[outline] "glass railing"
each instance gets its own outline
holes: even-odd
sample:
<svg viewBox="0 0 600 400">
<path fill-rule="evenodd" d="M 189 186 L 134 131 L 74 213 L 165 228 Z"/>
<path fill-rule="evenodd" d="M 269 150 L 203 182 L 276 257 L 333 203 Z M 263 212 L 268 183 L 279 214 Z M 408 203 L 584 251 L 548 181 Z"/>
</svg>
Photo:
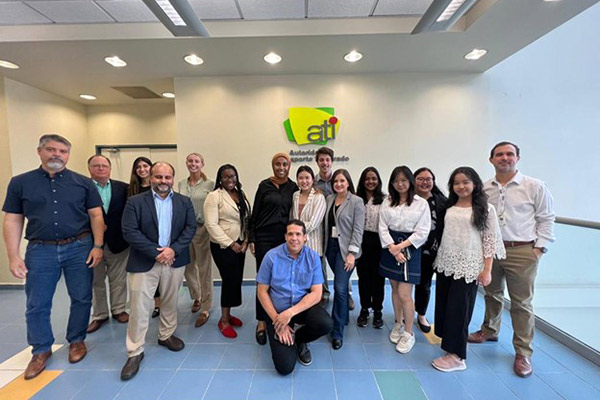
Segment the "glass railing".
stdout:
<svg viewBox="0 0 600 400">
<path fill-rule="evenodd" d="M 556 221 L 555 232 L 557 240 L 543 257 L 539 265 L 533 305 L 536 316 L 540 319 L 538 326 L 547 323 L 546 329 L 554 327 L 558 329 L 558 333 L 562 333 L 578 347 L 578 352 L 589 351 L 586 357 L 597 360 L 600 353 L 600 323 L 597 318 L 600 312 L 600 259 L 598 250 L 600 249 L 600 223 L 559 217 Z"/>
</svg>

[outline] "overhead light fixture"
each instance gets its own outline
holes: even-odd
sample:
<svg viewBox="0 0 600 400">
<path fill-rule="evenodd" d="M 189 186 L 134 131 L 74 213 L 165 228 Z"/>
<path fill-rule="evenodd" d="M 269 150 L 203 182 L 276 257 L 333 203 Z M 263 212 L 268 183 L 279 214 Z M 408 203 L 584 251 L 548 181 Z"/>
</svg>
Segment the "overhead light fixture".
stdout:
<svg viewBox="0 0 600 400">
<path fill-rule="evenodd" d="M 348 62 L 353 63 L 358 61 L 362 59 L 363 57 L 362 53 L 352 50 L 352 51 L 348 53 L 344 56 L 344 60 Z"/>
<path fill-rule="evenodd" d="M 146 5 L 170 32 L 175 36 L 196 36 L 209 37 L 210 35 L 201 20 L 197 16 L 188 0 L 142 0 Z"/>
<path fill-rule="evenodd" d="M 282 57 L 277 54 L 273 52 L 271 52 L 264 56 L 264 59 L 267 63 L 272 64 L 276 64 L 282 61 Z"/>
<path fill-rule="evenodd" d="M 86 94 L 80 94 L 79 97 L 86 100 L 96 100 L 96 97 L 92 95 Z"/>
<path fill-rule="evenodd" d="M 184 60 L 188 63 L 194 66 L 196 66 L 200 65 L 204 63 L 203 59 L 194 54 L 189 54 L 184 57 Z"/>
<path fill-rule="evenodd" d="M 413 30 L 411 34 L 416 34 L 425 32 L 446 31 L 450 29 L 463 15 L 467 13 L 478 0 L 434 0 Z"/>
<path fill-rule="evenodd" d="M 463 57 L 468 60 L 477 60 L 484 56 L 487 52 L 487 50 L 483 49 L 474 49 Z"/>
<path fill-rule="evenodd" d="M 6 68 L 9 69 L 17 69 L 21 68 L 16 64 L 6 60 L 0 60 L 0 67 Z"/>
<path fill-rule="evenodd" d="M 175 94 L 171 92 L 163 92 L 162 95 L 163 97 L 168 98 L 170 99 L 175 98 Z"/>
<path fill-rule="evenodd" d="M 105 57 L 105 61 L 114 67 L 119 68 L 124 67 L 128 64 L 123 60 L 121 59 L 117 56 L 108 56 L 110 57 Z"/>
</svg>

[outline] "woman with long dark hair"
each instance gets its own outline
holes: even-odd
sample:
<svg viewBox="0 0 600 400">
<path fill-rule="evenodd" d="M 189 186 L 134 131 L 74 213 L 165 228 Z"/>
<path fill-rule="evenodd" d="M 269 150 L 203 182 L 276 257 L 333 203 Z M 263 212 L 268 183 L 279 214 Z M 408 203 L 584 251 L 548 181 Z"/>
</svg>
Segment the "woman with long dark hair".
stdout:
<svg viewBox="0 0 600 400">
<path fill-rule="evenodd" d="M 506 255 L 494 206 L 487 203 L 487 196 L 483 190 L 483 184 L 478 174 L 471 167 L 459 167 L 452 172 L 448 183 L 449 197 L 442 240 L 434 265 L 437 275 L 436 287 L 435 334 L 443 339 L 441 347 L 447 354 L 432 361 L 433 368 L 446 372 L 466 369 L 466 358 L 468 327 L 472 316 L 478 285 L 487 286 L 492 280 L 491 272 L 493 257 L 505 259 Z"/>
<path fill-rule="evenodd" d="M 373 309 L 373 327 L 380 330 L 383 326 L 382 311 L 383 307 L 385 278 L 380 275 L 378 271 L 381 254 L 381 247 L 378 230 L 379 214 L 379 209 L 385 197 L 382 190 L 382 181 L 378 170 L 374 167 L 367 167 L 362 171 L 357 188 L 357 194 L 363 201 L 366 213 L 364 230 L 361 248 L 362 256 L 356 261 L 361 310 L 357 320 L 357 326 L 364 327 L 368 324 L 369 309 Z"/>
<path fill-rule="evenodd" d="M 333 350 L 342 348 L 344 327 L 349 322 L 348 286 L 350 277 L 355 266 L 355 262 L 361 255 L 361 245 L 363 236 L 365 217 L 365 207 L 361 198 L 355 195 L 354 185 L 348 171 L 344 169 L 337 169 L 332 176 L 334 194 L 327 197 L 327 211 L 325 219 L 325 225 L 326 247 L 325 252 L 327 260 L 334 273 L 334 299 L 332 313 L 334 324 L 331 334 Z"/>
<path fill-rule="evenodd" d="M 236 338 L 237 334 L 233 327 L 240 327 L 243 323 L 240 319 L 231 315 L 230 311 L 232 307 L 240 306 L 242 302 L 242 287 L 244 263 L 248 242 L 248 221 L 250 213 L 250 207 L 242 188 L 237 170 L 232 164 L 225 164 L 220 167 L 217 173 L 214 190 L 206 198 L 204 204 L 204 213 L 205 225 L 210 237 L 210 251 L 222 278 L 221 297 L 221 317 L 218 323 L 219 330 L 226 338 Z"/>
<path fill-rule="evenodd" d="M 388 186 L 389 195 L 387 200 L 380 207 L 379 232 L 382 248 L 382 252 L 379 273 L 390 280 L 392 287 L 392 302 L 394 307 L 395 321 L 394 326 L 389 335 L 390 341 L 396 345 L 396 351 L 403 353 L 408 353 L 414 345 L 415 341 L 413 330 L 414 312 L 415 312 L 412 296 L 413 285 L 420 283 L 421 255 L 420 247 L 426 242 L 430 230 L 431 218 L 427 202 L 416 194 L 414 177 L 411 170 L 406 166 L 398 166 L 392 171 Z"/>
<path fill-rule="evenodd" d="M 271 249 L 285 242 L 285 234 L 292 204 L 293 193 L 298 190 L 296 183 L 289 179 L 289 172 L 291 164 L 291 158 L 286 153 L 278 153 L 273 156 L 271 164 L 274 175 L 260 182 L 255 196 L 253 210 L 250 222 L 249 243 L 251 252 L 255 255 L 257 273 L 266 253 Z M 265 345 L 267 341 L 265 320 L 267 316 L 257 297 L 256 300 L 256 313 L 257 325 L 255 337 L 257 342 L 261 345 Z"/>
<path fill-rule="evenodd" d="M 437 186 L 434 173 L 428 167 L 423 167 L 416 170 L 414 174 L 415 178 L 416 192 L 419 196 L 427 201 L 429 206 L 431 217 L 431 227 L 427 241 L 421 248 L 421 279 L 419 284 L 415 285 L 415 307 L 417 314 L 417 323 L 422 332 L 427 333 L 431 332 L 431 327 L 427 319 L 426 314 L 430 298 L 431 286 L 433 271 L 433 265 L 441 239 L 443 228 L 443 223 L 446 207 L 447 198 Z"/>
</svg>

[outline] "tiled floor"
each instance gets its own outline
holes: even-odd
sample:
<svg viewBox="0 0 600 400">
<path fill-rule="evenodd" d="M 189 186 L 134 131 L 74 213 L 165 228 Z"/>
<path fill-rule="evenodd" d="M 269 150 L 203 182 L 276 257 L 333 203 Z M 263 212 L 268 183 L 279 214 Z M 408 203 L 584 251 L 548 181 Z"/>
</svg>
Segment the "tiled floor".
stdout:
<svg viewBox="0 0 600 400">
<path fill-rule="evenodd" d="M 218 309 L 214 306 L 211 320 L 201 328 L 194 328 L 195 316 L 188 311 L 191 304 L 186 288 L 181 289 L 178 336 L 187 344 L 183 351 L 174 354 L 156 344 L 156 319 L 152 323 L 147 338 L 146 356 L 139 374 L 129 382 L 120 381 L 119 372 L 126 359 L 124 344 L 126 326 L 112 321 L 86 339 L 90 354 L 79 364 L 68 364 L 66 346 L 59 348 L 49 361 L 48 369 L 63 372 L 34 395 L 34 399 L 136 399 L 171 399 L 175 400 L 196 399 L 294 399 L 384 400 L 409 399 L 600 399 L 600 368 L 580 357 L 542 333 L 536 335 L 534 360 L 535 374 L 528 379 L 517 378 L 512 371 L 513 353 L 508 315 L 498 343 L 469 346 L 466 372 L 445 374 L 431 368 L 431 360 L 442 353 L 438 345 L 430 344 L 422 333 L 417 332 L 417 345 L 408 355 L 397 354 L 387 337 L 393 317 L 388 295 L 385 307 L 386 328 L 377 331 L 370 325 L 359 329 L 354 322 L 359 310 L 352 311 L 351 322 L 346 330 L 343 349 L 333 352 L 326 337 L 312 344 L 313 364 L 306 368 L 299 364 L 292 375 L 283 378 L 274 371 L 267 346 L 258 346 L 254 341 L 254 287 L 244 286 L 244 306 L 233 312 L 245 322 L 236 340 L 225 339 L 217 330 Z M 26 352 L 14 357 L 26 348 L 24 313 L 25 292 L 14 290 L 0 290 L 0 299 L 0 386 L 9 384 L 30 357 Z M 68 301 L 62 282 L 54 302 L 53 324 L 57 344 L 64 343 Z M 476 329 L 482 318 L 483 306 L 479 297 L 471 328 Z M 2 392 L 6 387 L 0 390 L 0 399 L 15 400 Z M 214 298 L 219 299 L 218 286 Z M 355 300 L 359 292 L 355 286 Z"/>
</svg>

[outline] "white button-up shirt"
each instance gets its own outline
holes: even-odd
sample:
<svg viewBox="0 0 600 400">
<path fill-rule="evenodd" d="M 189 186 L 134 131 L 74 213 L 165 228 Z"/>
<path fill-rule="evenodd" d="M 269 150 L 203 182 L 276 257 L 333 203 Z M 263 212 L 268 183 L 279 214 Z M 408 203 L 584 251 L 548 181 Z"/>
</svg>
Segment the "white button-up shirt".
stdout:
<svg viewBox="0 0 600 400">
<path fill-rule="evenodd" d="M 494 177 L 484 183 L 484 190 L 489 197 L 488 202 L 494 206 L 496 210 L 503 240 L 508 241 L 535 241 L 534 247 L 546 247 L 555 240 L 554 231 L 554 225 L 555 215 L 552 196 L 543 182 L 534 178 L 528 177 L 519 172 L 503 187 Z"/>
</svg>

